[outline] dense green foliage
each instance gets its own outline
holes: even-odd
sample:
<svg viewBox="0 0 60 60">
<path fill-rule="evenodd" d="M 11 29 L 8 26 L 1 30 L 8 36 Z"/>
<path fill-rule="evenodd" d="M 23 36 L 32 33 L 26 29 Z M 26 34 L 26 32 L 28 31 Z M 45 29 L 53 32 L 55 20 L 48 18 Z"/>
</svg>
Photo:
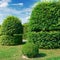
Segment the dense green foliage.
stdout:
<svg viewBox="0 0 60 60">
<path fill-rule="evenodd" d="M 0 26 L 0 36 L 1 34 L 1 24 Z"/>
<path fill-rule="evenodd" d="M 27 39 L 28 27 L 28 23 L 24 23 L 26 24 L 23 24 L 23 39 Z"/>
<path fill-rule="evenodd" d="M 0 43 L 3 45 L 15 45 L 23 43 L 22 42 L 22 35 L 20 36 L 14 36 L 6 35 L 2 35 L 1 37 L 0 35 L 0 40 L 1 42 Z"/>
<path fill-rule="evenodd" d="M 53 1 L 53 3 L 49 2 L 51 3 L 45 3 L 47 2 L 43 3 L 39 3 L 35 6 L 37 7 L 34 7 L 34 8 L 31 15 L 30 20 L 29 24 L 30 23 L 29 27 L 31 31 L 37 31 L 37 32 L 41 30 L 60 30 L 60 3 L 56 3 L 58 2 L 54 3 Z"/>
<path fill-rule="evenodd" d="M 6 35 L 2 35 L 1 37 L 0 35 L 1 44 L 4 45 L 13 45 L 14 43 L 14 38 L 12 36 Z"/>
<path fill-rule="evenodd" d="M 1 31 L 0 32 L 1 38 L 0 39 L 2 44 L 5 45 L 13 45 L 22 43 L 22 37 L 23 29 L 22 25 L 20 21 L 17 17 L 12 16 L 8 16 L 3 22 L 1 26 Z"/>
<path fill-rule="evenodd" d="M 60 48 L 60 3 L 56 2 L 40 2 L 42 3 L 38 3 L 36 6 L 36 8 L 35 6 L 31 14 L 31 16 L 29 22 L 29 29 L 30 33 L 28 33 L 28 41 L 31 42 L 36 43 L 34 44 L 39 45 L 40 48 L 51 49 L 56 48 Z"/>
<path fill-rule="evenodd" d="M 56 48 L 60 48 L 60 32 L 58 31 L 57 33 L 56 31 L 52 32 L 53 31 L 49 32 L 41 32 L 43 31 L 37 33 L 35 32 L 30 32 L 28 36 L 29 43 L 30 42 L 32 42 L 36 44 L 37 46 L 38 44 L 40 49 L 41 48 L 51 49 Z"/>
<path fill-rule="evenodd" d="M 23 45 L 22 49 L 22 53 L 26 56 L 31 57 L 29 58 L 37 56 L 38 52 L 39 54 L 39 49 L 38 48 L 35 44 L 31 43 L 25 43 L 27 44 Z"/>
<path fill-rule="evenodd" d="M 9 35 L 18 34 L 22 34 L 23 32 L 22 25 L 20 21 L 17 17 L 12 16 L 8 16 L 3 22 L 1 28 L 1 34 L 4 35 Z"/>
</svg>

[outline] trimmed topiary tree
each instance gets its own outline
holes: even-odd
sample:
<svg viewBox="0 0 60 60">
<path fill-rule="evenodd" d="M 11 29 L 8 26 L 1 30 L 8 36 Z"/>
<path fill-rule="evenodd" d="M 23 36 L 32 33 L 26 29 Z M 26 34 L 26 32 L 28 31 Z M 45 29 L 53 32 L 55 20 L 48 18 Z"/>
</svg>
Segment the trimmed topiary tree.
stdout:
<svg viewBox="0 0 60 60">
<path fill-rule="evenodd" d="M 3 22 L 1 26 L 1 36 L 0 40 L 1 38 L 1 43 L 4 45 L 14 45 L 22 43 L 22 39 L 23 29 L 22 25 L 20 21 L 17 17 L 12 16 L 8 16 Z"/>
<path fill-rule="evenodd" d="M 52 2 L 54 3 L 45 3 L 41 2 L 43 3 L 39 3 L 35 6 L 37 7 L 34 7 L 33 11 L 32 11 L 29 24 L 31 25 L 29 25 L 30 31 L 36 31 L 37 32 L 41 30 L 60 30 L 60 3 L 54 2 L 56 3 Z"/>
<path fill-rule="evenodd" d="M 22 50 L 22 54 L 30 58 L 35 57 L 39 54 L 39 48 L 37 47 L 38 46 L 32 43 L 25 43 L 27 44 L 23 45 Z"/>
<path fill-rule="evenodd" d="M 38 3 L 34 8 L 31 14 L 31 16 L 29 22 L 29 30 L 30 32 L 28 34 L 28 41 L 31 42 L 32 42 L 39 45 L 40 48 L 45 48 L 46 49 L 51 48 L 49 49 L 56 48 L 60 48 L 60 1 L 59 3 L 57 2 L 40 2 L 42 3 Z"/>
</svg>

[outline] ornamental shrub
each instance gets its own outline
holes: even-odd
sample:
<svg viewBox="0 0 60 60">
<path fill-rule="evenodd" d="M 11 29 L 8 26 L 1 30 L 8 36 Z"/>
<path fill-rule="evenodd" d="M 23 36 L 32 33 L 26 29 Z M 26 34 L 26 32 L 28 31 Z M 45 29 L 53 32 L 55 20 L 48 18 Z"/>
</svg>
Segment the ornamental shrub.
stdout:
<svg viewBox="0 0 60 60">
<path fill-rule="evenodd" d="M 50 30 L 60 30 L 60 3 L 56 2 L 44 2 L 46 3 L 41 2 L 43 3 L 38 3 L 34 8 L 31 14 L 31 16 L 29 22 L 29 29 L 30 31 L 34 31 L 38 32 L 42 30 L 42 31 L 47 30 L 45 31 Z"/>
<path fill-rule="evenodd" d="M 9 35 L 18 34 L 22 34 L 23 32 L 22 24 L 21 24 L 20 20 L 16 17 L 12 16 L 8 16 L 3 22 L 1 28 L 1 34 L 4 35 Z"/>
<path fill-rule="evenodd" d="M 14 34 L 13 36 L 15 41 L 15 45 L 23 43 L 22 42 L 22 38 L 23 38 L 22 34 Z"/>
<path fill-rule="evenodd" d="M 13 45 L 14 43 L 14 38 L 12 36 L 6 35 L 2 35 L 1 37 L 0 35 L 0 40 L 2 45 Z"/>
<path fill-rule="evenodd" d="M 12 16 L 8 16 L 3 22 L 1 26 L 1 31 L 0 32 L 1 38 L 0 38 L 2 45 L 14 45 L 21 44 L 22 43 L 22 39 L 23 29 L 21 22 L 17 17 Z"/>
<path fill-rule="evenodd" d="M 39 45 L 40 48 L 51 49 L 56 48 L 60 48 L 60 1 L 59 3 L 57 2 L 40 2 L 42 3 L 38 3 L 34 8 L 31 14 L 29 22 L 29 29 L 30 33 L 28 33 L 27 37 L 28 35 L 28 41 L 31 42 L 36 43 L 34 44 Z"/>
<path fill-rule="evenodd" d="M 23 43 L 22 42 L 22 35 L 17 36 L 19 35 L 13 36 L 7 35 L 3 35 L 1 36 L 0 37 L 0 41 L 1 45 L 15 45 Z"/>
<path fill-rule="evenodd" d="M 22 50 L 22 54 L 30 58 L 37 56 L 39 52 L 39 50 L 37 46 L 38 45 L 36 45 L 32 43 L 25 43 L 27 44 L 23 45 Z"/>
<path fill-rule="evenodd" d="M 55 31 L 46 32 L 45 30 L 45 32 L 41 31 L 42 32 L 39 32 L 35 33 L 37 32 L 32 32 L 28 33 L 28 40 L 29 42 L 33 42 L 35 44 L 39 46 L 39 48 L 50 49 L 56 48 L 60 48 L 60 31 L 57 32 Z"/>
</svg>

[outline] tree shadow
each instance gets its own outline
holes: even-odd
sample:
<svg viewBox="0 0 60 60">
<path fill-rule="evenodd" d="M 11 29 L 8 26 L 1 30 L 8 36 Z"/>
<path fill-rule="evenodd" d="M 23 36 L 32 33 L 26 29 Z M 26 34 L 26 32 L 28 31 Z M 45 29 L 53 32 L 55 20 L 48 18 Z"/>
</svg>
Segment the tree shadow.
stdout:
<svg viewBox="0 0 60 60">
<path fill-rule="evenodd" d="M 35 57 L 34 58 L 46 57 L 45 56 L 47 55 L 44 53 L 40 53 Z"/>
<path fill-rule="evenodd" d="M 22 45 L 27 43 L 26 42 L 22 42 L 21 46 Z"/>
</svg>

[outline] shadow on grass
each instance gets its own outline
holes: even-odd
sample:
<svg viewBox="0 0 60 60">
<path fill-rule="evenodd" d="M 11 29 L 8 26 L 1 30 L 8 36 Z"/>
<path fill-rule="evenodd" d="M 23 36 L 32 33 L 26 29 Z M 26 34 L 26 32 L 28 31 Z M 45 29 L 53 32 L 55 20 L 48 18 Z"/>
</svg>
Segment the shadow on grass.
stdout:
<svg viewBox="0 0 60 60">
<path fill-rule="evenodd" d="M 27 43 L 26 42 L 22 42 L 21 46 L 22 45 Z"/>
<path fill-rule="evenodd" d="M 45 53 L 41 53 L 39 54 L 35 57 L 33 58 L 38 58 L 45 57 L 47 55 Z"/>
</svg>

